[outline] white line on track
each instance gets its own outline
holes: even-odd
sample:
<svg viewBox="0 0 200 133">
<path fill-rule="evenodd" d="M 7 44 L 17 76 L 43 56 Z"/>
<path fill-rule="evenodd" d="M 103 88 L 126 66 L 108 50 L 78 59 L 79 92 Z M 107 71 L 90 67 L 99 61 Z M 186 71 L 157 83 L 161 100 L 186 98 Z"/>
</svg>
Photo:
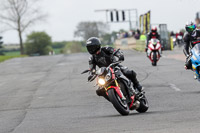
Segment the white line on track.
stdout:
<svg viewBox="0 0 200 133">
<path fill-rule="evenodd" d="M 174 84 L 169 84 L 170 88 L 174 89 L 176 91 L 181 91 L 181 89 L 175 86 L 177 85 Z"/>
</svg>

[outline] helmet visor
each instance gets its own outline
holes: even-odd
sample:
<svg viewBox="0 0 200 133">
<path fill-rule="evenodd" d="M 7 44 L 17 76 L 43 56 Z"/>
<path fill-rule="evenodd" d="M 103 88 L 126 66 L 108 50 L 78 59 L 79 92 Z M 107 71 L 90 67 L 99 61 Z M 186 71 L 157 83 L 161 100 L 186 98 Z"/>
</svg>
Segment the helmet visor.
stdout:
<svg viewBox="0 0 200 133">
<path fill-rule="evenodd" d="M 156 32 L 158 30 L 152 30 L 152 32 Z"/>
<path fill-rule="evenodd" d="M 191 25 L 191 26 L 186 27 L 186 30 L 189 32 L 193 32 L 196 27 L 195 25 Z"/>
<path fill-rule="evenodd" d="M 87 49 L 90 54 L 95 54 L 100 48 L 100 46 L 98 45 L 89 45 L 91 46 L 87 46 Z"/>
</svg>

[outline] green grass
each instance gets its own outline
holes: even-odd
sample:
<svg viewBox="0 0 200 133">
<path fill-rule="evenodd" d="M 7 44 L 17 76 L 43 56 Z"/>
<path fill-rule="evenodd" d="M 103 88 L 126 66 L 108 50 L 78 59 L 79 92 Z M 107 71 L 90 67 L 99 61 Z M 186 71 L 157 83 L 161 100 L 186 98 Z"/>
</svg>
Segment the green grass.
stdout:
<svg viewBox="0 0 200 133">
<path fill-rule="evenodd" d="M 14 58 L 23 57 L 27 57 L 27 55 L 20 55 L 20 51 L 14 51 L 10 52 L 4 52 L 5 55 L 0 56 L 0 62 L 1 62 Z"/>
<path fill-rule="evenodd" d="M 145 51 L 146 44 L 145 41 L 137 40 L 136 43 L 136 47 L 134 49 L 138 51 L 143 52 Z"/>
<path fill-rule="evenodd" d="M 11 52 L 5 52 L 3 53 L 7 56 L 19 56 L 20 55 L 20 51 L 13 51 Z"/>
<path fill-rule="evenodd" d="M 14 55 L 16 56 L 12 55 L 14 56 L 8 55 L 10 56 L 4 55 L 6 56 L 0 56 L 0 62 L 1 62 L 14 58 L 23 57 L 27 57 L 27 55 L 17 55 L 19 56 Z"/>
</svg>

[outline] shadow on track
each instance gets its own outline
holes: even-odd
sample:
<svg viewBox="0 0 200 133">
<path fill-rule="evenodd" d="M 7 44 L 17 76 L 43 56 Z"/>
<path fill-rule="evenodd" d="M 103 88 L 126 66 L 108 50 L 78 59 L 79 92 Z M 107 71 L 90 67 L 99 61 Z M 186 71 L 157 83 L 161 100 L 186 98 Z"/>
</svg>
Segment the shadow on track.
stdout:
<svg viewBox="0 0 200 133">
<path fill-rule="evenodd" d="M 167 111 L 148 111 L 150 112 L 142 113 L 132 112 L 127 116 L 123 116 L 119 114 L 108 115 L 104 115 L 103 117 L 103 115 L 99 116 L 95 116 L 83 117 L 87 119 L 92 119 L 107 118 L 116 118 L 123 117 L 138 116 L 143 116 L 147 115 L 160 114 L 169 112 Z"/>
<path fill-rule="evenodd" d="M 199 95 L 200 94 L 200 90 L 196 91 L 192 91 L 188 92 L 182 92 L 185 94 L 194 94 Z"/>
</svg>

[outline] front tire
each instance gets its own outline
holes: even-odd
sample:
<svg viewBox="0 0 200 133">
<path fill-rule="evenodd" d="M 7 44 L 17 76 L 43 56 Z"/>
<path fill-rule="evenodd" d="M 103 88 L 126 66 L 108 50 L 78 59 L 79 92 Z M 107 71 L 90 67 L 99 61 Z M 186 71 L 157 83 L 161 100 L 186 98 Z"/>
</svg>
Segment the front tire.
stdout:
<svg viewBox="0 0 200 133">
<path fill-rule="evenodd" d="M 142 113 L 146 112 L 148 110 L 149 106 L 147 99 L 145 95 L 142 96 L 144 97 L 140 99 L 140 107 L 137 109 L 136 110 L 137 112 Z"/>
<path fill-rule="evenodd" d="M 153 52 L 153 61 L 152 65 L 155 66 L 157 65 L 157 56 L 156 52 Z"/>
<path fill-rule="evenodd" d="M 108 89 L 108 95 L 111 102 L 117 111 L 122 115 L 124 115 L 124 116 L 129 114 L 129 108 L 127 103 L 125 102 L 127 101 L 122 101 L 122 100 L 118 95 L 114 89 L 110 89 L 109 91 Z"/>
</svg>

